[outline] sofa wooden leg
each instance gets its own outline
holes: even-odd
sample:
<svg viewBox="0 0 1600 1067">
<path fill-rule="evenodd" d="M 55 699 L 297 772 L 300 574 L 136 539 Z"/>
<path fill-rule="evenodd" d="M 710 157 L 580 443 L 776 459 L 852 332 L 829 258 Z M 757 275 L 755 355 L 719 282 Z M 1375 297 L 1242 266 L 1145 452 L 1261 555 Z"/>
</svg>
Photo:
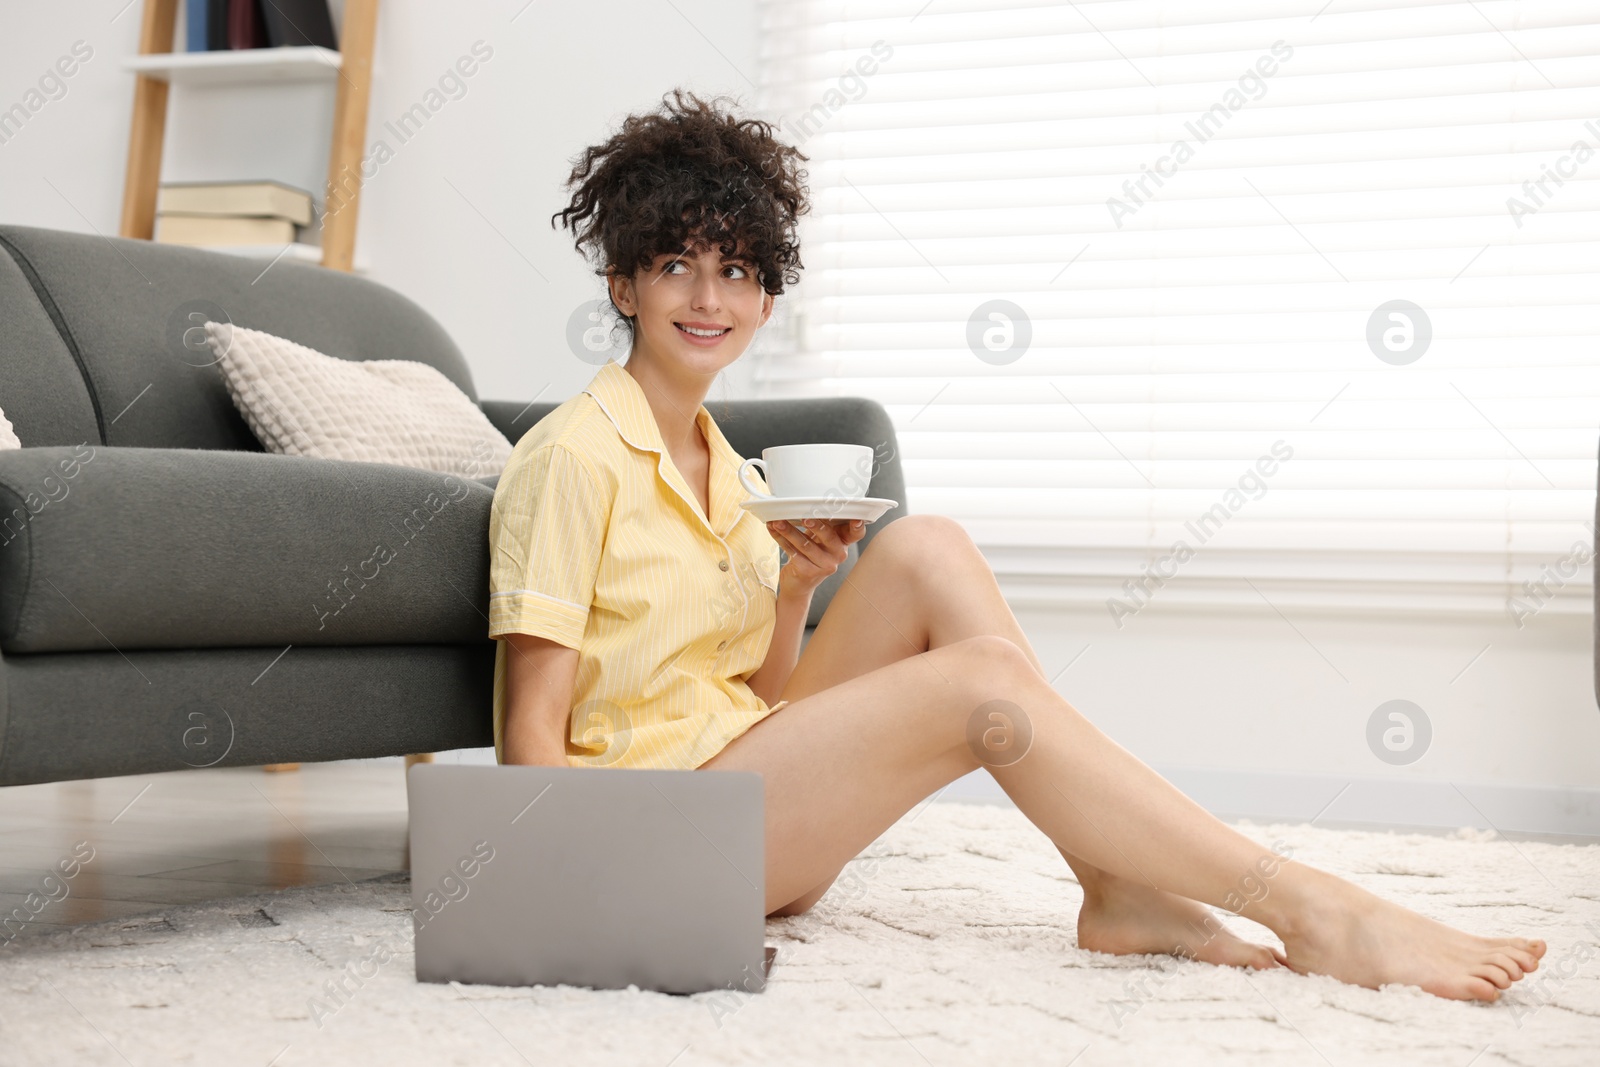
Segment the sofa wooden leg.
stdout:
<svg viewBox="0 0 1600 1067">
<path fill-rule="evenodd" d="M 284 772 L 297 771 L 301 765 L 297 762 L 291 763 L 276 763 L 264 765 L 263 769 L 268 772 Z"/>
<path fill-rule="evenodd" d="M 435 758 L 433 753 L 419 753 L 405 756 L 405 766 L 408 771 L 411 766 L 420 763 L 433 763 Z"/>
</svg>

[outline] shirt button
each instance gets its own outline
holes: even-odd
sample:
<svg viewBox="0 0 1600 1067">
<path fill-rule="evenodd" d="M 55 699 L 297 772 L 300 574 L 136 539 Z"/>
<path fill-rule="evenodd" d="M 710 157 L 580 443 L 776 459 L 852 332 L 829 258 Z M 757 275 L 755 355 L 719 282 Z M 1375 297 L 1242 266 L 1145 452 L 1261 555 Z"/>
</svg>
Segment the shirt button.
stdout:
<svg viewBox="0 0 1600 1067">
<path fill-rule="evenodd" d="M 724 559 L 719 561 L 718 565 L 720 570 L 725 571 L 729 570 L 729 565 L 728 561 Z"/>
<path fill-rule="evenodd" d="M 720 651 L 724 649 L 727 645 L 727 641 L 723 640 L 717 645 L 717 649 Z"/>
</svg>

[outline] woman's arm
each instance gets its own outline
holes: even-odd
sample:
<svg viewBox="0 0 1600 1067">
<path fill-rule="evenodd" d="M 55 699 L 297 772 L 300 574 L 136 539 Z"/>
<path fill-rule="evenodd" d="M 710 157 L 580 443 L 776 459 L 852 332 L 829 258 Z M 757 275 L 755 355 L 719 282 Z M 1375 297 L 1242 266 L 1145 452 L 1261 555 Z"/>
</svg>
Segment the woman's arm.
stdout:
<svg viewBox="0 0 1600 1067">
<path fill-rule="evenodd" d="M 776 703 L 798 660 L 802 637 L 815 587 L 809 588 L 790 583 L 780 578 L 774 630 L 767 655 L 760 668 L 748 675 L 746 680 L 753 692 L 770 706 Z"/>
<path fill-rule="evenodd" d="M 504 763 L 567 767 L 565 747 L 580 652 L 549 639 L 513 632 L 503 637 L 508 643 L 503 699 L 505 708 L 502 729 Z"/>
<path fill-rule="evenodd" d="M 815 589 L 841 565 L 848 556 L 848 546 L 864 537 L 865 527 L 860 520 L 805 520 L 803 529 L 785 521 L 768 522 L 768 532 L 791 559 L 781 570 L 774 633 L 763 665 L 745 678 L 752 691 L 770 706 L 778 701 L 798 660 L 801 640 Z"/>
</svg>

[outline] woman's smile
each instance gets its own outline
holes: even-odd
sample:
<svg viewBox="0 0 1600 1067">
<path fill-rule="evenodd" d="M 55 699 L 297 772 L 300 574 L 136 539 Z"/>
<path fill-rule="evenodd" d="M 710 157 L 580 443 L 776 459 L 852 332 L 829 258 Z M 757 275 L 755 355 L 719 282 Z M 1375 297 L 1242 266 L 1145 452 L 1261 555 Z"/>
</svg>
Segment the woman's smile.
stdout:
<svg viewBox="0 0 1600 1067">
<path fill-rule="evenodd" d="M 674 325 L 689 343 L 702 347 L 713 347 L 722 341 L 732 330 L 731 326 L 695 321 L 675 321 Z"/>
</svg>

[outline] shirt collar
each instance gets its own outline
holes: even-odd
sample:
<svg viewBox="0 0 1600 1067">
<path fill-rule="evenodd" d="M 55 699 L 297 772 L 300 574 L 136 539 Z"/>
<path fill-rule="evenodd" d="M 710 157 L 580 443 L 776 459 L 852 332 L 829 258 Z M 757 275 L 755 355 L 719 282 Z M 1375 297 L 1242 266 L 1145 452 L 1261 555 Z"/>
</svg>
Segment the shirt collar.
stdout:
<svg viewBox="0 0 1600 1067">
<path fill-rule="evenodd" d="M 676 492 L 704 524 L 697 498 L 667 451 L 652 410 L 640 383 L 614 359 L 609 359 L 583 391 L 593 397 L 627 444 L 636 449 L 658 453 L 657 472 Z M 725 538 L 744 513 L 737 501 L 747 495 L 738 481 L 737 472 L 744 459 L 729 444 L 705 406 L 701 404 L 696 411 L 696 420 L 710 447 L 710 521 L 707 525 L 718 538 Z"/>
</svg>

